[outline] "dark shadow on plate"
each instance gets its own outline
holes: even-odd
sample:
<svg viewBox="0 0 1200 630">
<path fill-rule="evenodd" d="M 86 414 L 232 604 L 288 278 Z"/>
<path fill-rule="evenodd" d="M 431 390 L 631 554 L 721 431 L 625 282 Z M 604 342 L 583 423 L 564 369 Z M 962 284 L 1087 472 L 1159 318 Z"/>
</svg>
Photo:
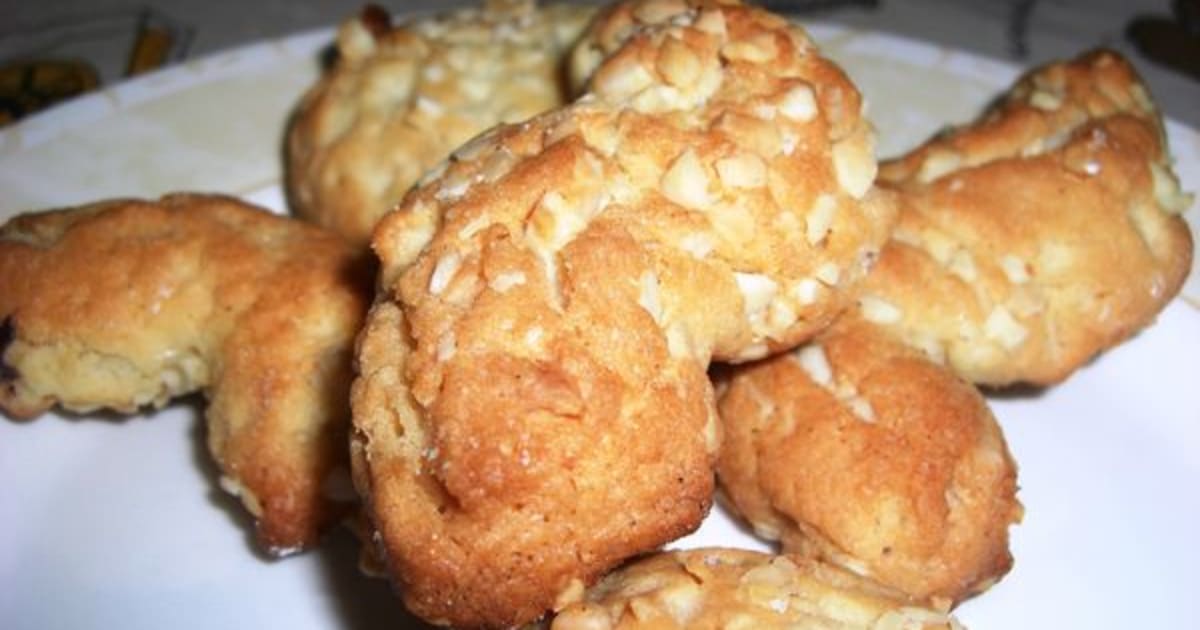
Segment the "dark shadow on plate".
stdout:
<svg viewBox="0 0 1200 630">
<path fill-rule="evenodd" d="M 324 586 L 335 603 L 337 617 L 340 621 L 337 627 L 346 630 L 431 630 L 435 627 L 422 622 L 408 613 L 387 579 L 369 577 L 360 571 L 358 563 L 360 544 L 356 537 L 346 527 L 338 527 L 327 535 L 318 548 L 310 553 L 316 553 L 323 574 Z"/>
<path fill-rule="evenodd" d="M 207 426 L 204 412 L 208 403 L 202 395 L 194 394 L 178 400 L 174 404 L 190 408 L 193 423 L 191 431 L 190 447 L 193 464 L 200 470 L 209 483 L 205 498 L 210 505 L 221 511 L 228 517 L 231 527 L 237 527 L 243 534 L 243 539 L 248 551 L 261 561 L 273 562 L 279 559 L 263 551 L 255 539 L 256 527 L 255 520 L 242 504 L 240 500 L 220 487 L 221 471 L 207 448 Z"/>
<path fill-rule="evenodd" d="M 1035 400 L 1044 396 L 1050 387 L 1021 383 L 1001 387 L 983 386 L 981 385 L 977 386 L 980 392 L 989 400 Z"/>
<path fill-rule="evenodd" d="M 341 621 L 336 627 L 346 630 L 432 630 L 432 626 L 425 625 L 407 613 L 398 597 L 393 593 L 387 580 L 367 577 L 358 568 L 359 543 L 346 527 L 337 526 L 315 548 L 304 553 L 315 554 L 325 590 L 331 594 L 335 609 L 334 615 Z M 174 403 L 190 408 L 191 415 L 191 456 L 194 464 L 210 482 L 206 498 L 208 503 L 228 516 L 230 526 L 241 530 L 248 551 L 260 561 L 271 564 L 291 561 L 292 557 L 278 558 L 264 552 L 256 541 L 256 522 L 237 498 L 222 489 L 219 484 L 221 472 L 207 449 L 207 430 L 204 414 L 207 402 L 201 395 L 191 395 Z"/>
</svg>

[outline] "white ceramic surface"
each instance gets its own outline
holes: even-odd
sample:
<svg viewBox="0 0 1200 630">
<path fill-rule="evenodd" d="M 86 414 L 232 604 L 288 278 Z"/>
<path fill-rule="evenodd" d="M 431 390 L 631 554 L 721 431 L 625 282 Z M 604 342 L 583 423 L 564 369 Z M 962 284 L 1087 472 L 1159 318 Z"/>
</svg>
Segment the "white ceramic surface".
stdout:
<svg viewBox="0 0 1200 630">
<path fill-rule="evenodd" d="M 352 630 L 418 627 L 401 613 L 384 583 L 357 574 L 354 541 L 338 532 L 322 550 L 276 562 L 255 555 L 248 539 L 249 524 L 234 500 L 221 493 L 203 446 L 197 399 L 140 417 L 49 415 L 28 424 L 0 419 L 0 626 L 12 630 L 98 628 L 344 628 Z M 1171 304 L 1153 327 L 1086 367 L 1065 384 L 1040 394 L 992 399 L 1019 467 L 1026 522 L 1013 530 L 1014 571 L 996 588 L 959 608 L 960 619 L 974 629 L 1186 627 L 1200 625 L 1200 540 L 1200 309 L 1200 280 L 1195 272 L 1182 298 Z M 57 108 L 0 132 L 0 219 L 25 210 L 120 196 L 151 196 L 174 190 L 219 191 L 242 195 L 280 210 L 280 144 L 287 112 L 318 73 L 317 52 L 330 41 L 330 29 L 230 51 L 129 82 Z M 858 83 L 869 99 L 885 156 L 904 150 L 946 123 L 965 121 L 1018 74 L 1011 65 L 884 35 L 814 25 L 813 34 Z M 1186 190 L 1200 190 L 1200 133 L 1172 122 L 1167 129 Z M 677 544 L 760 546 L 717 510 L 698 533 Z M 1188 213 L 1195 234 L 1200 206 Z"/>
</svg>

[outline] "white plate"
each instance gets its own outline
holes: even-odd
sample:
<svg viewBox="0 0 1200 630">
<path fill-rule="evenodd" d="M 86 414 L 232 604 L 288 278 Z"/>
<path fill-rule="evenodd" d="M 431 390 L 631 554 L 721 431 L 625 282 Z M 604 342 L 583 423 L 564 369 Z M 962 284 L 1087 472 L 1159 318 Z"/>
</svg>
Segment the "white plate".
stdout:
<svg viewBox="0 0 1200 630">
<path fill-rule="evenodd" d="M 180 404 L 149 416 L 124 419 L 49 415 L 27 425 L 0 419 L 0 625 L 11 630 L 73 628 L 413 628 L 383 583 L 357 574 L 354 541 L 341 532 L 319 551 L 277 562 L 258 557 L 248 541 L 248 521 L 234 501 L 216 488 L 195 405 Z M 1020 467 L 1026 522 L 1013 530 L 1014 571 L 998 586 L 960 609 L 961 620 L 974 629 L 1195 627 L 1200 617 L 1200 490 L 1200 311 L 1177 299 L 1153 327 L 1083 370 L 1070 381 L 1039 396 L 992 401 Z M 151 196 L 174 190 L 222 191 L 250 197 L 279 209 L 280 142 L 286 113 L 317 74 L 316 52 L 330 41 L 330 29 L 219 54 L 81 98 L 0 133 L 0 215 L 121 195 Z M 927 136 L 945 122 L 967 120 L 1018 74 L 1013 66 L 890 36 L 819 25 L 812 33 L 844 66 L 868 96 L 885 154 L 894 154 Z M 1167 127 L 1186 190 L 1200 190 L 1200 133 L 1174 123 Z M 699 532 L 681 543 L 759 546 L 716 511 Z M 1200 300 L 1195 272 L 1185 293 Z"/>
</svg>

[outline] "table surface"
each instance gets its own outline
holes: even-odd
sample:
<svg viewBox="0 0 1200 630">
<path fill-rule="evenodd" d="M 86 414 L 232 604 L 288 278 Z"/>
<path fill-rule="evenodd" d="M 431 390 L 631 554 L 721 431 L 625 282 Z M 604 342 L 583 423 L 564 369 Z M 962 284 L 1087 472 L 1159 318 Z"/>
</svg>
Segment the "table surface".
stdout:
<svg viewBox="0 0 1200 630">
<path fill-rule="evenodd" d="M 774 7 L 802 7 L 802 17 L 902 35 L 1026 65 L 1067 57 L 1096 46 L 1113 47 L 1128 55 L 1140 69 L 1166 114 L 1193 127 L 1200 127 L 1200 81 L 1149 60 L 1125 35 L 1130 21 L 1145 16 L 1171 17 L 1171 0 L 767 0 Z M 0 60 L 31 55 L 84 58 L 96 67 L 104 83 L 121 79 L 141 15 L 147 11 L 186 34 L 177 41 L 181 58 L 193 58 L 241 44 L 335 24 L 357 8 L 343 0 L 261 0 L 249 3 L 220 0 L 202 3 L 185 0 L 156 0 L 142 5 L 123 0 L 61 0 L 33 3 L 23 0 L 0 0 Z M 379 3 L 398 12 L 435 10 L 465 3 L 412 0 Z M 1025 21 L 1018 17 L 1023 8 Z"/>
</svg>

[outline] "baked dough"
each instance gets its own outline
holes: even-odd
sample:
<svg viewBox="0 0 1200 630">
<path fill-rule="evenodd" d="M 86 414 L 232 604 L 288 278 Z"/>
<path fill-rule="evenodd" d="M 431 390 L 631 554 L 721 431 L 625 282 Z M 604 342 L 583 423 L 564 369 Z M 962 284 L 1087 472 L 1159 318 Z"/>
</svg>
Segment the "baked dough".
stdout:
<svg viewBox="0 0 1200 630">
<path fill-rule="evenodd" d="M 1008 570 L 1007 528 L 1019 518 L 1014 468 L 999 430 L 978 392 L 953 375 L 988 385 L 1057 383 L 1096 354 L 1146 325 L 1178 289 L 1190 266 L 1192 243 L 1180 215 L 1189 203 L 1170 169 L 1157 112 L 1129 64 L 1114 53 L 1101 51 L 1031 71 L 974 125 L 948 131 L 881 169 L 881 182 L 896 191 L 902 210 L 896 232 L 861 288 L 858 306 L 807 347 L 733 373 L 719 402 L 727 438 L 719 466 L 722 484 L 733 506 L 765 537 L 782 540 L 787 551 L 829 559 L 918 597 L 959 600 L 985 588 Z"/>
<path fill-rule="evenodd" d="M 346 464 L 352 348 L 369 300 L 371 270 L 341 238 L 301 222 L 280 217 L 228 197 L 177 193 L 155 201 L 124 199 L 17 216 L 0 228 L 0 359 L 0 408 L 15 418 L 32 418 L 56 405 L 81 414 L 104 408 L 131 414 L 190 392 L 203 391 L 207 397 L 208 447 L 221 469 L 221 486 L 237 495 L 257 520 L 258 540 L 269 553 L 282 554 L 315 544 L 322 530 L 343 516 L 356 500 Z"/>
<path fill-rule="evenodd" d="M 756 630 L 797 628 L 812 630 L 959 629 L 959 623 L 944 610 L 919 606 L 896 593 L 846 571 L 805 558 L 720 548 L 708 548 L 658 553 L 636 561 L 605 577 L 579 600 L 568 605 L 552 620 L 551 630 L 660 630 L 679 629 L 702 630 Z"/>
<path fill-rule="evenodd" d="M 426 170 L 446 157 L 457 146 L 499 122 L 518 122 L 567 101 L 560 61 L 595 9 L 578 5 L 554 4 L 539 8 L 533 0 L 490 0 L 482 5 L 413 19 L 394 27 L 383 10 L 373 6 L 341 25 L 337 38 L 338 60 L 306 94 L 290 122 L 287 145 L 287 184 L 290 203 L 296 213 L 365 246 L 378 219 L 393 207 Z"/>
<path fill-rule="evenodd" d="M 847 315 L 813 341 L 793 351 L 739 369 L 722 382 L 719 406 L 726 438 L 719 460 L 719 478 L 730 505 L 764 538 L 782 541 L 784 551 L 833 563 L 887 585 L 919 601 L 957 602 L 986 588 L 1006 573 L 1012 564 L 1007 529 L 1022 516 L 1016 493 L 1016 470 L 1001 431 L 978 390 L 917 351 L 895 341 L 872 324 Z"/>
<path fill-rule="evenodd" d="M 900 192 L 901 216 L 895 235 L 864 286 L 860 309 L 865 317 L 976 383 L 995 386 L 1017 383 L 1044 385 L 1061 381 L 1091 358 L 1148 325 L 1180 288 L 1191 266 L 1193 242 L 1182 215 L 1192 203 L 1173 174 L 1159 114 L 1132 67 L 1115 52 L 1099 51 L 1031 71 L 975 124 L 943 133 L 911 153 L 881 167 L 880 182 Z"/>
<path fill-rule="evenodd" d="M 629 556 L 653 549 L 695 528 L 709 509 L 719 434 L 711 388 L 705 370 L 711 359 L 748 360 L 797 344 L 824 327 L 849 302 L 848 290 L 887 238 L 894 210 L 889 198 L 871 189 L 876 166 L 858 92 L 838 68 L 820 56 L 802 29 L 761 9 L 698 0 L 657 15 L 596 70 L 590 91 L 573 104 L 520 124 L 497 128 L 459 149 L 378 226 L 372 244 L 381 261 L 380 288 L 360 342 L 354 409 L 353 465 L 381 554 L 410 609 L 432 622 L 468 626 L 509 626 L 536 619 L 573 582 L 590 583 Z"/>
</svg>

